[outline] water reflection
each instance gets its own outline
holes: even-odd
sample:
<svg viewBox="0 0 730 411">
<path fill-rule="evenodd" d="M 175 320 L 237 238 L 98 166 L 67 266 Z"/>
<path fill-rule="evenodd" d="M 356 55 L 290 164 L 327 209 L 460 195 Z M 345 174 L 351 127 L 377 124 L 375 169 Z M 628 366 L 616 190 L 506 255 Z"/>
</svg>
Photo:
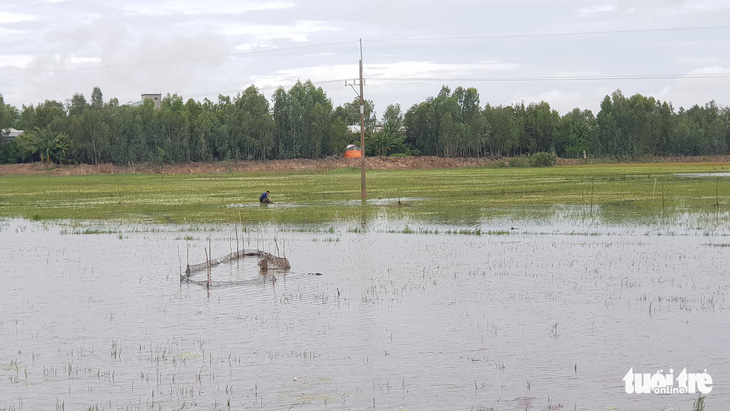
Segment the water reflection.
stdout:
<svg viewBox="0 0 730 411">
<path fill-rule="evenodd" d="M 245 248 L 285 252 L 293 267 L 287 274 L 262 273 L 253 259 L 222 264 L 211 270 L 213 288 L 178 281 L 188 248 L 191 262 L 202 261 L 210 243 L 214 258 L 236 249 L 232 226 L 115 226 L 103 224 L 48 224 L 18 220 L 0 221 L 0 252 L 5 287 L 0 288 L 0 377 L 6 382 L 0 392 L 0 409 L 135 409 L 148 408 L 249 409 L 485 409 L 504 410 L 587 409 L 691 409 L 694 395 L 627 395 L 621 380 L 629 369 L 651 373 L 661 369 L 706 369 L 717 385 L 707 398 L 708 409 L 730 402 L 726 387 L 730 374 L 726 347 L 730 344 L 729 281 L 727 276 L 728 216 L 724 212 L 715 226 L 710 215 L 675 212 L 670 219 L 614 219 L 610 209 L 558 208 L 489 214 L 466 225 L 412 218 L 387 211 L 371 214 L 366 206 L 360 217 L 323 226 L 248 226 L 240 241 Z"/>
</svg>

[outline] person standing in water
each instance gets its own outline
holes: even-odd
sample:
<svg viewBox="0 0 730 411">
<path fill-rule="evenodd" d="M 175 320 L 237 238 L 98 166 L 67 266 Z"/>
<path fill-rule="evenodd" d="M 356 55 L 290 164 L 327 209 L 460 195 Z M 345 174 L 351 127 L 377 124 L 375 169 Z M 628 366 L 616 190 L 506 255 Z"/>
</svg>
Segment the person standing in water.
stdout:
<svg viewBox="0 0 730 411">
<path fill-rule="evenodd" d="M 260 203 L 271 203 L 271 202 L 268 197 L 268 195 L 270 192 L 268 189 L 266 192 L 262 193 L 259 199 Z"/>
</svg>

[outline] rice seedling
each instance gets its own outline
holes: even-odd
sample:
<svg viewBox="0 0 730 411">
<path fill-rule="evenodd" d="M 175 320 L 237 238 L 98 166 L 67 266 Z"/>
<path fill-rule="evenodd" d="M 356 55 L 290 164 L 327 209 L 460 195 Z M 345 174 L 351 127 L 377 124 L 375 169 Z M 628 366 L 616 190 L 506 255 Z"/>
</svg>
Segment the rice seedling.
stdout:
<svg viewBox="0 0 730 411">
<path fill-rule="evenodd" d="M 728 212 L 730 185 L 720 178 L 688 178 L 681 175 L 721 171 L 723 166 L 712 164 L 613 164 L 564 166 L 547 169 L 482 168 L 435 170 L 370 170 L 368 191 L 370 197 L 363 211 L 359 200 L 358 170 L 343 169 L 335 173 L 308 172 L 204 175 L 146 175 L 142 174 L 59 177 L 55 176 L 7 176 L 0 181 L 0 191 L 12 193 L 0 206 L 0 216 L 44 220 L 72 219 L 172 223 L 176 224 L 234 222 L 318 223 L 341 220 L 371 219 L 379 215 L 426 217 L 433 221 L 480 219 L 487 213 L 497 213 L 507 207 L 514 207 L 525 213 L 551 205 L 584 205 L 589 216 L 608 207 L 618 207 L 623 215 L 631 214 L 671 216 L 674 212 L 688 210 L 710 210 L 717 213 Z M 277 202 L 262 208 L 256 201 L 259 192 L 265 185 L 277 196 Z M 408 207 L 392 208 L 377 199 L 397 199 L 409 198 Z M 655 210 L 656 194 L 661 194 L 661 210 Z"/>
</svg>

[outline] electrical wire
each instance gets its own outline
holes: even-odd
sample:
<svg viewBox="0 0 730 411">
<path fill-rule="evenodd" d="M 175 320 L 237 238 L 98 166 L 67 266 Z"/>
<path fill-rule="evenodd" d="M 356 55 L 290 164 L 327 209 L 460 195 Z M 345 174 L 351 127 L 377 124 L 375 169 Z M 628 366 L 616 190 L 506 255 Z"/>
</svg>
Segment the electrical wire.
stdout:
<svg viewBox="0 0 730 411">
<path fill-rule="evenodd" d="M 27 75 L 52 74 L 66 72 L 120 68 L 176 63 L 224 58 L 252 56 L 264 54 L 272 54 L 277 53 L 357 43 L 361 40 L 348 40 L 344 41 L 305 45 L 294 47 L 275 48 L 264 50 L 256 50 L 243 52 L 204 56 L 184 57 L 180 58 L 98 66 L 67 68 L 38 71 L 17 72 L 0 74 L 0 77 Z M 365 39 L 364 42 L 391 42 L 398 41 L 409 42 L 442 41 L 482 40 L 497 39 L 566 36 L 601 35 L 631 33 L 658 32 L 683 31 L 710 30 L 729 29 L 730 25 L 714 26 L 682 27 L 596 31 L 545 33 L 530 33 L 498 35 L 451 37 L 398 38 L 385 38 Z"/>
<path fill-rule="evenodd" d="M 703 79 L 730 78 L 730 73 L 697 73 L 695 74 L 662 74 L 640 75 L 617 75 L 595 76 L 546 76 L 524 77 L 408 77 L 410 78 L 400 77 L 395 78 L 389 77 L 378 77 L 368 78 L 368 80 L 375 81 L 398 82 L 420 82 L 443 81 L 485 82 L 521 82 L 544 81 L 592 81 L 615 80 L 641 80 L 664 79 L 678 79 L 682 78 Z"/>
</svg>

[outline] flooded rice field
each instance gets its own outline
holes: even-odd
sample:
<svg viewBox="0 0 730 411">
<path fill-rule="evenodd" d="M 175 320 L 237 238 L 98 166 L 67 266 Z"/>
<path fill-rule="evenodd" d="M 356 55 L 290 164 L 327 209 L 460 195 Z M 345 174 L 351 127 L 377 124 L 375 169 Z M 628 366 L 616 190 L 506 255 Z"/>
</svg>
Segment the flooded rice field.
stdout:
<svg viewBox="0 0 730 411">
<path fill-rule="evenodd" d="M 498 410 L 692 410 L 703 389 L 707 409 L 724 409 L 730 402 L 730 233 L 727 216 L 683 216 L 670 223 L 641 223 L 572 218 L 569 212 L 551 219 L 495 220 L 468 227 L 398 221 L 344 222 L 322 227 L 256 226 L 237 232 L 242 247 L 286 255 L 293 267 L 287 272 L 260 272 L 255 256 L 212 267 L 210 288 L 204 271 L 181 283 L 179 274 L 186 263 L 202 263 L 209 243 L 216 258 L 236 250 L 236 232 L 232 226 L 205 227 L 84 225 L 13 220 L 0 221 L 0 410 L 138 410 L 142 409 L 385 410 L 425 409 Z M 670 386 L 678 392 L 641 394 L 642 374 L 654 388 Z M 690 376 L 692 393 L 679 393 L 683 371 Z"/>
</svg>

